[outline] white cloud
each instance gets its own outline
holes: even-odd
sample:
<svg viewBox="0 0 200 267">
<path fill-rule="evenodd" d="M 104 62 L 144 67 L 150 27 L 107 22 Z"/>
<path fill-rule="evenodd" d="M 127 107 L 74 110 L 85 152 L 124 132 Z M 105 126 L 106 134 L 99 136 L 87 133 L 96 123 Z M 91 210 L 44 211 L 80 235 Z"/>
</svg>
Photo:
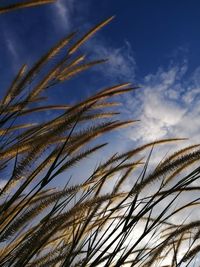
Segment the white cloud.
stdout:
<svg viewBox="0 0 200 267">
<path fill-rule="evenodd" d="M 190 138 L 192 142 L 198 141 L 199 137 L 200 123 L 199 119 L 200 111 L 199 105 L 197 103 L 197 97 L 200 92 L 200 81 L 194 78 L 196 74 L 192 75 L 186 83 L 184 76 L 187 70 L 187 64 L 185 63 L 181 66 L 175 66 L 165 70 L 161 68 L 154 74 L 147 75 L 144 79 L 143 91 L 138 92 L 140 95 L 137 113 L 141 121 L 136 129 L 128 131 L 128 136 L 133 140 L 147 141 L 169 137 L 186 137 Z M 135 113 L 132 108 L 133 114 Z M 129 108 L 131 110 L 130 105 Z"/>
</svg>

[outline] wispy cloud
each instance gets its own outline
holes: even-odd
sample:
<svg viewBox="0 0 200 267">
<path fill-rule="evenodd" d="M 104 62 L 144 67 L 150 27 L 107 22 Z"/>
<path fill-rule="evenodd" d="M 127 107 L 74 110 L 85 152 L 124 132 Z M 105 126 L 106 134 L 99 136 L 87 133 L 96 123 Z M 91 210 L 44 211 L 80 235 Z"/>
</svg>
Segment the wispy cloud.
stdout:
<svg viewBox="0 0 200 267">
<path fill-rule="evenodd" d="M 60 25 L 58 26 L 61 27 L 67 30 L 69 30 L 73 27 L 72 26 L 73 19 L 71 18 L 72 14 L 74 8 L 75 0 L 67 0 L 69 1 L 62 0 L 58 0 L 55 4 L 53 8 L 54 8 L 54 14 L 56 17 L 55 23 Z"/>
<path fill-rule="evenodd" d="M 94 57 L 108 59 L 108 63 L 107 61 L 106 66 L 107 67 L 103 66 L 98 67 L 98 71 L 101 71 L 102 74 L 108 78 L 112 79 L 113 80 L 119 80 L 134 81 L 135 77 L 135 71 L 136 65 L 132 48 L 129 42 L 125 41 L 123 46 L 121 47 L 115 47 L 111 45 L 108 45 L 104 39 L 104 41 L 96 39 L 96 40 L 91 41 L 89 46 L 90 50 L 94 53 Z"/>
<path fill-rule="evenodd" d="M 108 59 L 108 63 L 106 64 L 106 68 L 103 66 L 98 67 L 98 71 L 102 74 L 108 78 L 116 80 L 126 80 L 133 81 L 135 77 L 135 68 L 136 66 L 132 48 L 130 43 L 128 41 L 124 41 L 124 44 L 120 47 L 114 46 L 108 43 L 104 36 L 99 32 L 96 36 L 91 39 L 85 46 L 86 51 L 93 55 L 93 60 L 95 57 L 100 59 L 104 58 Z M 89 9 L 89 3 L 78 3 L 77 5 L 77 0 L 67 0 L 69 1 L 62 0 L 58 0 L 53 7 L 53 11 L 56 18 L 55 23 L 59 31 L 61 28 L 69 31 L 73 31 L 76 24 L 80 25 L 87 26 L 88 29 L 94 26 L 89 23 L 87 19 L 87 15 L 86 9 Z"/>
<path fill-rule="evenodd" d="M 12 56 L 16 59 L 18 59 L 18 53 L 17 52 L 15 43 L 10 38 L 6 38 L 7 47 Z"/>
<path fill-rule="evenodd" d="M 5 43 L 8 53 L 10 60 L 11 63 L 12 61 L 12 65 L 11 66 L 15 72 L 18 68 L 20 63 L 20 58 L 19 54 L 18 43 L 15 39 L 14 35 L 10 33 L 6 32 L 4 32 L 4 37 Z"/>
</svg>

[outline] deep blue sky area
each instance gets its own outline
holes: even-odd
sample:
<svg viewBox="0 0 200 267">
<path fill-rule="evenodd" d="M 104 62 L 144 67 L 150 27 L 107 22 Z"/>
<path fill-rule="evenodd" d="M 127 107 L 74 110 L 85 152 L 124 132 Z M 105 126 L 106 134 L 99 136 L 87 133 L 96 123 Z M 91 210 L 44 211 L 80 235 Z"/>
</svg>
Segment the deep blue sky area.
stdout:
<svg viewBox="0 0 200 267">
<path fill-rule="evenodd" d="M 10 81 L 10 77 L 14 75 L 23 63 L 30 65 L 58 41 L 70 32 L 74 30 L 79 30 L 80 35 L 92 26 L 110 16 L 115 15 L 116 17 L 110 24 L 100 31 L 97 35 L 96 43 L 100 42 L 102 48 L 107 51 L 116 58 L 113 50 L 123 54 L 123 59 L 118 59 L 119 66 L 117 71 L 113 71 L 113 79 L 119 81 L 128 79 L 142 85 L 144 77 L 150 74 L 155 73 L 161 68 L 169 68 L 174 65 L 181 64 L 187 60 L 187 73 L 188 77 L 197 69 L 200 64 L 200 1 L 196 0 L 185 1 L 183 0 L 169 0 L 165 1 L 157 0 L 77 0 L 58 0 L 57 4 L 53 4 L 27 9 L 19 10 L 11 13 L 7 13 L 0 16 L 0 72 L 1 92 L 7 87 Z M 68 91 L 68 96 L 73 100 L 82 98 L 82 91 L 89 95 L 93 89 L 102 86 L 102 80 L 95 72 L 94 74 L 96 85 L 89 75 L 80 82 L 74 81 L 77 90 Z M 134 75 L 125 75 L 120 78 L 120 66 L 128 59 L 130 62 L 126 67 L 130 69 L 134 67 Z M 94 44 L 87 52 L 95 58 L 99 58 L 98 49 Z M 2 0 L 1 5 L 14 2 L 10 0 Z M 81 87 L 85 87 L 86 83 L 88 86 L 88 91 L 83 91 Z M 136 65 L 131 66 L 134 60 Z M 105 51 L 103 55 L 107 55 Z"/>
<path fill-rule="evenodd" d="M 143 75 L 156 70 L 161 65 L 167 65 L 172 57 L 177 57 L 179 60 L 185 56 L 189 62 L 191 70 L 199 65 L 200 57 L 200 1 L 196 0 L 187 1 L 181 0 L 170 0 L 166 1 L 154 0 L 122 0 L 101 0 L 103 1 L 91 0 L 87 1 L 75 0 L 73 6 L 73 14 L 70 18 L 75 29 L 79 28 L 81 30 L 87 23 L 94 24 L 111 15 L 116 15 L 116 20 L 104 30 L 102 32 L 104 38 L 117 47 L 122 45 L 125 40 L 130 42 L 133 50 L 135 59 L 137 63 L 137 72 L 138 78 Z M 53 16 L 53 6 L 48 6 L 23 10 L 0 16 L 0 56 L 4 66 L 9 66 L 10 62 L 9 52 L 6 47 L 5 38 L 11 38 L 15 41 L 17 54 L 14 60 L 19 61 L 23 60 L 30 62 L 43 52 L 62 36 L 65 34 L 65 26 L 56 28 L 56 16 Z M 65 0 L 66 5 L 71 1 Z M 9 2 L 4 0 L 2 4 Z M 66 33 L 69 29 L 66 26 Z M 1 72 L 3 71 L 1 63 Z"/>
<path fill-rule="evenodd" d="M 140 68 L 149 71 L 159 65 L 164 63 L 172 54 L 177 53 L 177 50 L 188 50 L 191 63 L 193 65 L 199 64 L 200 46 L 200 2 L 194 0 L 190 1 L 178 0 L 175 1 L 171 0 L 165 1 L 155 0 L 149 1 L 145 0 L 135 1 L 107 1 L 105 0 L 95 6 L 100 10 L 105 10 L 105 16 L 112 12 L 117 15 L 116 23 L 113 27 L 109 28 L 113 41 L 116 42 L 124 38 L 128 39 L 132 45 Z"/>
<path fill-rule="evenodd" d="M 101 1 L 91 1 L 93 12 L 89 12 L 89 17 L 92 21 L 101 16 L 104 17 L 114 14 L 117 16 L 116 20 L 113 24 L 104 34 L 114 42 L 118 43 L 125 39 L 129 40 L 133 47 L 137 63 L 139 67 L 139 74 L 142 74 L 154 70 L 161 64 L 168 64 L 168 61 L 171 56 L 183 56 L 186 52 L 192 68 L 196 67 L 199 63 L 200 55 L 200 1 L 196 0 L 187 1 L 181 0 L 169 0 L 165 1 L 155 0 L 141 0 L 137 1 L 133 0 L 125 0 L 121 1 L 109 0 L 110 1 L 105 0 Z M 99 10 L 96 14 L 95 10 Z"/>
</svg>

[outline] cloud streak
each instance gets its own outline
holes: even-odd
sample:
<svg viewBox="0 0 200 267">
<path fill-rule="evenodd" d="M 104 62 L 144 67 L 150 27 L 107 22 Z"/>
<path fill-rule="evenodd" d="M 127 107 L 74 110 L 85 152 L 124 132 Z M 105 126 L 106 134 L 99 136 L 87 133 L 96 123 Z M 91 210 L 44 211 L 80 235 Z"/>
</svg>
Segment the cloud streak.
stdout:
<svg viewBox="0 0 200 267">
<path fill-rule="evenodd" d="M 132 48 L 129 42 L 125 41 L 124 45 L 121 47 L 115 47 L 107 44 L 106 41 L 101 41 L 97 39 L 93 41 L 92 41 L 89 47 L 94 53 L 95 57 L 108 59 L 108 62 L 106 64 L 106 68 L 103 66 L 98 67 L 98 71 L 100 70 L 103 75 L 104 76 L 112 80 L 116 80 L 120 81 L 124 80 L 133 82 L 135 78 L 135 73 L 136 63 L 134 57 Z"/>
<path fill-rule="evenodd" d="M 55 23 L 60 25 L 58 26 L 61 27 L 67 30 L 71 30 L 72 26 L 72 17 L 71 19 L 72 13 L 74 8 L 75 0 L 69 0 L 67 1 L 63 0 L 59 0 L 55 3 L 54 8 L 54 13 L 56 17 Z"/>
<path fill-rule="evenodd" d="M 18 70 L 20 63 L 20 59 L 18 43 L 16 40 L 14 35 L 10 32 L 4 32 L 4 35 L 5 45 L 7 49 L 9 56 L 11 64 L 11 66 L 13 70 L 14 71 Z"/>
</svg>

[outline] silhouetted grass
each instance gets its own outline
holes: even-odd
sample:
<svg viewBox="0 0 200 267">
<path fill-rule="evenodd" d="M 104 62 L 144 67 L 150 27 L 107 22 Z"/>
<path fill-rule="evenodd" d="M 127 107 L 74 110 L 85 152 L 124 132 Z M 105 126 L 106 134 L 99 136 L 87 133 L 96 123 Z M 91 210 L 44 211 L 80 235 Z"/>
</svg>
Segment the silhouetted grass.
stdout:
<svg viewBox="0 0 200 267">
<path fill-rule="evenodd" d="M 92 267 L 97 266 L 188 266 L 197 257 L 199 250 L 200 220 L 184 221 L 195 206 L 198 213 L 199 197 L 188 200 L 185 196 L 199 191 L 199 166 L 187 175 L 183 172 L 195 163 L 199 163 L 200 155 L 199 145 L 189 146 L 176 152 L 164 160 L 151 172 L 147 170 L 155 147 L 172 142 L 185 141 L 179 138 L 160 140 L 131 149 L 121 154 L 115 154 L 98 165 L 88 179 L 75 185 L 70 184 L 69 170 L 81 161 L 85 161 L 87 156 L 91 155 L 100 149 L 104 149 L 105 143 L 90 145 L 91 141 L 110 131 L 127 126 L 135 121 L 122 121 L 114 119 L 118 114 L 116 107 L 118 103 L 113 101 L 113 97 L 129 92 L 138 88 L 128 83 L 120 84 L 104 89 L 74 105 L 58 105 L 52 106 L 43 105 L 42 94 L 50 87 L 61 83 L 106 60 L 87 61 L 86 57 L 75 53 L 91 36 L 113 19 L 109 18 L 92 29 L 78 40 L 74 41 L 74 32 L 59 42 L 30 68 L 22 66 L 1 102 L 0 111 L 0 167 L 1 177 L 7 174 L 7 181 L 0 191 L 1 200 L 0 204 L 0 266 L 88 266 Z M 61 114 L 44 122 L 40 121 L 33 121 L 37 117 L 33 115 L 47 110 L 61 110 Z M 61 173 L 67 177 L 65 187 L 61 190 L 49 188 L 49 183 L 56 178 L 58 185 Z M 0 12 L 12 10 L 26 5 L 21 3 L 0 8 Z M 56 61 L 55 56 L 59 54 L 65 48 L 64 56 Z M 130 189 L 124 192 L 124 185 L 129 178 Z M 27 5 L 34 4 L 50 1 L 27 1 Z M 47 65 L 52 59 L 55 65 L 48 70 Z M 24 123 L 19 125 L 17 120 L 23 116 Z M 108 185 L 113 178 L 112 188 L 108 190 Z M 32 118 L 33 123 L 26 123 L 26 119 Z M 38 107 L 32 108 L 31 103 L 37 103 Z M 110 107 L 116 108 L 111 112 Z"/>
</svg>

